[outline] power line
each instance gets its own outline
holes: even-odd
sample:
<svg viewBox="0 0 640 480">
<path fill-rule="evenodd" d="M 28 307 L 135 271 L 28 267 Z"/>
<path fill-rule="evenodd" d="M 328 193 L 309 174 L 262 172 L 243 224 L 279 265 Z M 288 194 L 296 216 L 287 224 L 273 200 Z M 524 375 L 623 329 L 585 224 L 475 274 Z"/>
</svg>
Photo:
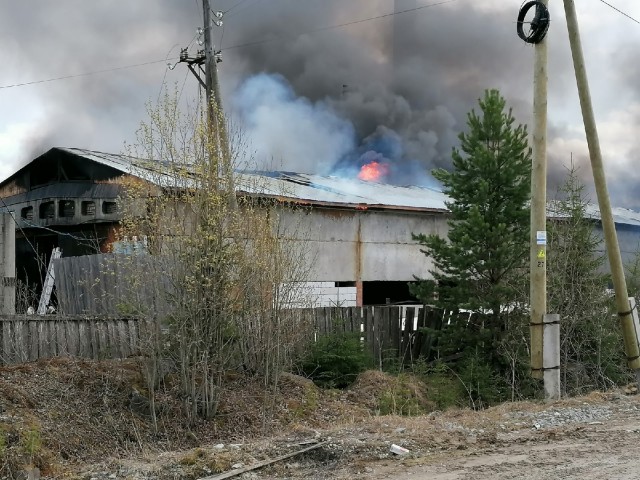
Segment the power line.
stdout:
<svg viewBox="0 0 640 480">
<path fill-rule="evenodd" d="M 290 36 L 286 35 L 275 37 L 274 38 L 240 44 L 225 48 L 224 51 L 229 50 L 247 47 L 275 41 L 292 37 L 298 37 L 302 35 L 340 28 L 385 18 L 416 11 L 443 5 L 446 4 L 455 2 L 458 0 L 445 0 L 439 2 L 408 9 L 358 20 L 336 25 L 327 26 L 305 32 L 298 33 Z"/>
<path fill-rule="evenodd" d="M 604 0 L 600 0 L 602 3 L 608 6 L 619 13 L 628 18 L 636 23 L 640 24 L 640 21 L 628 14 L 611 4 Z"/>
<path fill-rule="evenodd" d="M 20 83 L 5 85 L 0 85 L 0 89 L 6 89 L 27 86 L 74 78 L 88 76 L 122 70 L 146 66 L 162 63 L 166 63 L 168 59 L 164 59 L 162 60 L 158 60 L 136 64 L 114 67 L 109 69 L 97 70 L 95 71 L 69 75 Z M 172 58 L 171 60 L 176 60 Z"/>
<path fill-rule="evenodd" d="M 79 243 L 84 243 L 90 241 L 107 239 L 109 237 L 97 237 L 99 236 L 91 237 L 86 237 L 88 236 L 81 237 L 65 232 L 53 229 L 48 227 L 35 224 L 28 221 L 24 219 L 21 219 L 27 227 L 39 229 L 62 236 L 65 236 L 77 241 Z"/>
<path fill-rule="evenodd" d="M 39 258 L 39 254 L 37 250 L 27 236 L 15 217 L 15 211 L 10 209 L 10 208 L 2 197 L 0 197 L 0 201 L 1 201 L 6 211 L 11 217 L 17 228 L 19 229 L 27 243 L 33 251 L 37 259 Z"/>
<path fill-rule="evenodd" d="M 239 12 L 243 11 L 252 6 L 256 4 L 259 0 L 254 0 L 248 4 L 246 4 L 243 8 L 236 10 L 232 13 L 228 15 L 226 15 L 228 19 L 231 16 L 237 15 Z M 223 12 L 226 14 L 229 10 L 227 12 Z"/>
<path fill-rule="evenodd" d="M 81 73 L 43 79 L 26 82 L 3 85 L 0 85 L 0 90 L 53 82 L 63 80 L 83 77 L 152 65 L 161 63 L 165 63 L 170 59 L 166 58 L 165 59 L 146 62 Z M 458 0 L 445 0 L 438 2 L 400 11 L 340 24 L 323 27 L 305 32 L 297 33 L 296 37 L 302 35 L 340 28 L 371 21 L 442 5 L 454 2 Z M 228 47 L 224 49 L 225 51 L 280 40 L 289 36 L 280 36 L 274 38 L 240 44 Z M 227 12 L 238 6 L 246 0 L 242 0 L 227 10 Z M 169 60 L 177 60 L 175 57 Z M 637 21 L 631 17 L 632 20 Z"/>
<path fill-rule="evenodd" d="M 238 2 L 231 7 L 222 13 L 226 13 L 225 14 L 230 12 L 237 7 L 245 2 L 247 0 L 239 0 Z"/>
</svg>

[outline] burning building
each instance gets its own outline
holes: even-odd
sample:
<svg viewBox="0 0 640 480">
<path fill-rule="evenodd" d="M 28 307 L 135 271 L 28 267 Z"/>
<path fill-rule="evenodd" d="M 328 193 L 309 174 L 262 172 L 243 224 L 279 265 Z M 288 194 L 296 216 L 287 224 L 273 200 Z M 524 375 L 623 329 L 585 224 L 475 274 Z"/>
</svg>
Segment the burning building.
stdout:
<svg viewBox="0 0 640 480">
<path fill-rule="evenodd" d="M 428 276 L 429 263 L 411 238 L 413 232 L 446 234 L 446 209 L 442 192 L 427 187 L 404 187 L 375 182 L 384 180 L 385 166 L 372 164 L 363 167 L 364 179 L 283 172 L 241 173 L 237 183 L 238 195 L 269 199 L 271 205 L 297 205 L 305 208 L 291 209 L 282 208 L 280 212 L 283 223 L 295 224 L 299 237 L 293 240 L 304 242 L 310 264 L 309 277 L 309 301 L 318 305 L 360 305 L 410 300 L 407 283 L 414 279 L 414 275 Z M 24 281 L 39 280 L 52 248 L 61 247 L 64 257 L 113 251 L 120 217 L 117 206 L 121 177 L 130 176 L 153 183 L 158 181 L 158 174 L 149 170 L 148 164 L 131 157 L 71 148 L 52 148 L 0 183 L 0 195 L 6 208 L 13 212 L 16 220 L 17 276 Z"/>
<path fill-rule="evenodd" d="M 237 194 L 267 200 L 264 204 L 278 208 L 282 224 L 295 225 L 295 242 L 304 242 L 308 264 L 308 303 L 324 306 L 335 305 L 353 306 L 412 301 L 408 286 L 416 277 L 429 278 L 432 265 L 412 239 L 412 233 L 447 235 L 447 196 L 435 188 L 397 185 L 383 183 L 391 167 L 380 162 L 372 161 L 362 165 L 360 172 L 350 178 L 286 172 L 251 172 L 238 174 Z M 61 247 L 64 257 L 86 255 L 117 250 L 116 235 L 120 219 L 118 200 L 121 179 L 127 176 L 158 185 L 162 183 L 162 163 L 156 171 L 150 171 L 149 164 L 131 157 L 70 148 L 53 148 L 20 169 L 0 184 L 0 195 L 4 208 L 12 212 L 16 223 L 17 277 L 24 281 L 39 281 L 53 247 Z M 629 261 L 636 252 L 640 237 L 640 214 L 629 210 L 613 209 L 624 260 Z M 590 206 L 588 212 L 599 227 L 597 208 Z M 281 208 L 292 204 L 303 208 Z"/>
</svg>

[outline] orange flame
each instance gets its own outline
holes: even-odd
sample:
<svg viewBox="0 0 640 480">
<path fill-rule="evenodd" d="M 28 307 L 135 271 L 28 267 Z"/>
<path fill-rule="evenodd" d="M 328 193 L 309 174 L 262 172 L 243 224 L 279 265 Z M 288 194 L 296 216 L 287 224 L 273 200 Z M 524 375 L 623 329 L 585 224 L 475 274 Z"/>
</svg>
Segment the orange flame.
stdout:
<svg viewBox="0 0 640 480">
<path fill-rule="evenodd" d="M 389 168 L 388 164 L 373 161 L 369 163 L 362 166 L 358 176 L 359 180 L 370 181 L 379 181 L 389 173 Z"/>
</svg>

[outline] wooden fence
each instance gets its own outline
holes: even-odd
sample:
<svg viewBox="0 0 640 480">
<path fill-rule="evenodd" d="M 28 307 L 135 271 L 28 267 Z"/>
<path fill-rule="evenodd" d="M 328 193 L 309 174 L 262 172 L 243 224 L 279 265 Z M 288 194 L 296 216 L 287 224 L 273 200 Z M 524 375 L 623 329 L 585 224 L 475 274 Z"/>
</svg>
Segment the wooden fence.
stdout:
<svg viewBox="0 0 640 480">
<path fill-rule="evenodd" d="M 419 358 L 432 359 L 435 336 L 433 332 L 442 329 L 444 316 L 442 310 L 419 306 L 369 306 L 365 307 L 330 307 L 311 309 L 318 336 L 334 333 L 359 333 L 367 349 L 380 369 L 390 363 L 409 365 Z"/>
<path fill-rule="evenodd" d="M 0 317 L 0 363 L 5 365 L 21 363 L 59 356 L 70 356 L 93 359 L 122 358 L 140 354 L 140 338 L 146 338 L 145 328 L 151 328 L 143 322 L 133 319 L 121 319 L 45 316 L 47 317 L 27 316 Z"/>
<path fill-rule="evenodd" d="M 79 316 L 9 316 L 0 318 L 0 364 L 12 364 L 59 356 L 71 356 L 96 359 L 111 358 L 124 358 L 141 353 L 141 341 L 149 337 L 153 326 L 150 322 L 134 319 L 87 317 Z M 289 310 L 288 314 L 315 326 L 314 332 L 310 332 L 309 340 L 333 333 L 351 333 L 358 334 L 379 368 L 392 363 L 410 364 L 420 357 L 430 359 L 433 355 L 434 338 L 433 331 L 441 329 L 443 322 L 443 311 L 423 307 L 387 306 L 362 307 L 329 307 Z"/>
<path fill-rule="evenodd" d="M 169 310 L 166 301 L 168 285 L 166 276 L 161 273 L 166 269 L 157 257 L 146 255 L 102 254 L 62 258 L 55 261 L 55 284 L 59 311 L 66 315 L 81 315 L 117 317 L 125 315 L 129 316 L 137 314 L 140 310 L 154 312 L 154 316 L 165 316 Z"/>
</svg>

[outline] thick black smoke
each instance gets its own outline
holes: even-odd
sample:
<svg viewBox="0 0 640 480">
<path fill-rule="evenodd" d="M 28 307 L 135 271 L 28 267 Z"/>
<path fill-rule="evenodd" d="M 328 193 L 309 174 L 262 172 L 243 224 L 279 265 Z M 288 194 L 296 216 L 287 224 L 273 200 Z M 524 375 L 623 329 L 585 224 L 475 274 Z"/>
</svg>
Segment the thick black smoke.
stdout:
<svg viewBox="0 0 640 480">
<path fill-rule="evenodd" d="M 346 8 L 344 2 L 328 1 L 316 6 L 306 2 L 267 12 L 259 20 L 243 22 L 237 33 L 240 38 L 271 39 L 276 31 L 285 41 L 269 41 L 248 47 L 222 49 L 232 65 L 229 78 L 233 84 L 237 79 L 265 72 L 281 75 L 296 94 L 352 123 L 355 137 L 353 150 L 334 159 L 337 170 L 357 169 L 373 150 L 390 163 L 393 180 L 402 183 L 427 180 L 425 174 L 435 167 L 450 167 L 451 149 L 458 144 L 458 135 L 465 127 L 467 113 L 488 88 L 499 88 L 513 108 L 519 123 L 531 123 L 531 110 L 533 49 L 520 41 L 515 34 L 515 16 L 518 11 L 504 8 L 497 11 L 478 10 L 469 2 L 442 5 L 340 28 L 298 36 L 298 32 L 378 15 L 390 11 L 392 2 L 351 1 Z M 566 47 L 551 58 L 551 67 L 563 72 L 570 61 Z M 304 159 L 288 158 L 283 161 L 288 168 L 311 168 Z M 399 0 L 395 2 L 396 12 L 425 4 L 411 0 Z M 556 94 L 561 98 L 567 85 L 561 84 Z M 294 136 L 289 142 L 310 142 Z M 324 162 L 315 168 L 321 172 L 327 169 Z"/>
<path fill-rule="evenodd" d="M 465 126 L 467 112 L 476 106 L 485 89 L 498 88 L 513 108 L 518 122 L 531 125 L 533 48 L 516 38 L 515 21 L 521 2 L 485 1 L 458 1 L 338 28 L 325 28 L 429 4 L 431 0 L 278 0 L 266 1 L 246 0 L 224 16 L 224 28 L 217 28 L 213 35 L 224 56 L 220 70 L 225 106 L 229 112 L 244 112 L 248 130 L 258 135 L 251 141 L 264 166 L 325 173 L 341 169 L 357 169 L 364 159 L 377 158 L 391 163 L 395 183 L 415 182 L 435 167 L 449 167 L 451 150 Z M 159 60 L 189 44 L 202 17 L 200 1 L 146 0 L 113 3 L 109 0 L 63 0 L 59 2 L 6 2 L 0 15 L 1 85 Z M 184 97 L 197 97 L 198 85 L 182 65 L 170 72 L 162 62 L 149 66 L 0 91 L 0 146 L 8 124 L 30 123 L 20 132 L 21 154 L 10 163 L 29 160 L 52 145 L 72 146 L 119 152 L 124 140 L 131 141 L 147 101 L 155 101 L 163 81 L 182 89 Z M 550 190 L 561 181 L 572 155 L 588 184 L 592 183 L 583 132 L 575 128 L 581 122 L 561 4 L 551 3 L 550 45 Z M 598 78 L 606 70 L 612 90 L 636 92 L 628 102 L 640 102 L 634 42 L 618 38 L 614 66 L 588 65 Z M 631 142 L 620 151 L 605 153 L 605 160 L 619 163 L 608 170 L 614 203 L 640 208 L 632 192 L 638 180 L 625 168 L 640 148 Z M 594 51 L 602 42 L 586 34 L 585 51 Z M 238 4 L 238 0 L 220 0 L 213 3 L 222 11 Z M 627 124 L 631 133 L 640 118 L 629 118 Z M 28 113 L 38 111 L 36 125 Z M 568 113 L 562 118 L 554 117 L 554 112 Z M 268 99 L 254 95 L 260 89 Z M 603 15 L 612 12 L 601 5 Z"/>
</svg>

